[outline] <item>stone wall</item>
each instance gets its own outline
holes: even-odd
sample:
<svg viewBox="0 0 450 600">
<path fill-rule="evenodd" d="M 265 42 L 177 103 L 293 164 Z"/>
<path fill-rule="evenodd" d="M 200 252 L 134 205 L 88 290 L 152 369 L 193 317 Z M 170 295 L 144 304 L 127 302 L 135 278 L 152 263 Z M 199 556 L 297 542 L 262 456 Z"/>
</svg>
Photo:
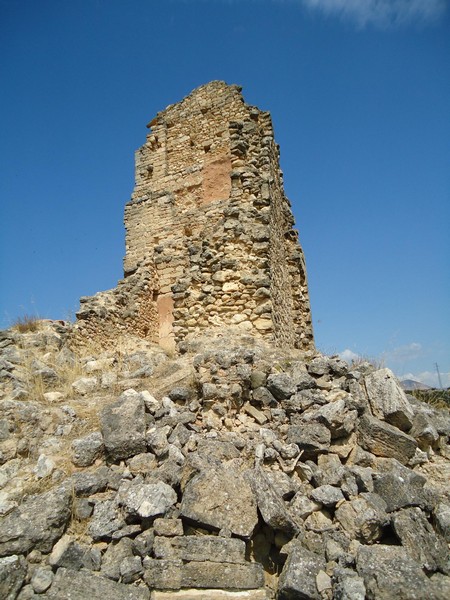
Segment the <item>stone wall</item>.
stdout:
<svg viewBox="0 0 450 600">
<path fill-rule="evenodd" d="M 146 142 L 136 153 L 136 185 L 130 201 L 125 207 L 126 253 L 124 264 L 125 279 L 113 290 L 82 299 L 82 308 L 78 314 L 79 331 L 112 339 L 119 332 L 136 334 L 170 348 L 181 342 L 188 334 L 215 328 L 235 327 L 281 346 L 308 349 L 314 347 L 304 259 L 299 243 L 289 203 L 284 194 L 278 147 L 274 141 L 270 114 L 244 103 L 239 87 L 215 81 L 197 89 L 179 103 L 165 108 L 148 126 L 150 130 Z"/>
</svg>

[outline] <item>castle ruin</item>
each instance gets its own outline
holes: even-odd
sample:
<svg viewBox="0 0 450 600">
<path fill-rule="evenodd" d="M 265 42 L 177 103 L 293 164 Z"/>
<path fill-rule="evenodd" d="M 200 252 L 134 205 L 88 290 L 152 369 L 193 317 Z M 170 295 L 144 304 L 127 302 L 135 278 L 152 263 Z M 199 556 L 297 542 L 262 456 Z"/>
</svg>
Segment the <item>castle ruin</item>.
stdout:
<svg viewBox="0 0 450 600">
<path fill-rule="evenodd" d="M 83 337 L 95 338 L 106 344 L 124 334 L 131 334 L 157 343 L 166 348 L 174 348 L 190 333 L 234 327 L 282 347 L 309 349 L 314 346 L 304 256 L 299 243 L 289 202 L 284 193 L 282 175 L 279 165 L 279 148 L 275 142 L 270 114 L 244 103 L 240 87 L 219 81 L 213 81 L 196 89 L 180 103 L 169 106 L 151 121 L 146 141 L 136 153 L 135 190 L 125 208 L 126 254 L 124 261 L 124 277 L 113 290 L 82 298 L 76 331 Z"/>
</svg>

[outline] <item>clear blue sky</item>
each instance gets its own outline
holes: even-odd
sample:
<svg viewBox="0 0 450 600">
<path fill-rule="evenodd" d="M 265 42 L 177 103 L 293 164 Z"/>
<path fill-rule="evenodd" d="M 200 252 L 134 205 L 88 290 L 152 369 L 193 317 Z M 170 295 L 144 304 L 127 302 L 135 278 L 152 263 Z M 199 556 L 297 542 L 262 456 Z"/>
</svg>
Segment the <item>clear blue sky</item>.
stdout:
<svg viewBox="0 0 450 600">
<path fill-rule="evenodd" d="M 450 7 L 442 0 L 163 0 L 0 0 L 0 104 L 2 123 L 0 138 L 1 264 L 0 326 L 5 327 L 25 312 L 53 318 L 66 318 L 77 310 L 79 297 L 113 287 L 121 276 L 124 251 L 123 209 L 133 190 L 134 151 L 145 141 L 147 123 L 158 111 L 179 100 L 203 83 L 217 78 L 242 85 L 246 101 L 272 113 L 288 195 L 291 200 L 306 257 L 317 347 L 324 351 L 380 357 L 399 375 L 410 374 L 430 383 L 437 361 L 445 384 L 450 385 L 450 274 Z"/>
</svg>

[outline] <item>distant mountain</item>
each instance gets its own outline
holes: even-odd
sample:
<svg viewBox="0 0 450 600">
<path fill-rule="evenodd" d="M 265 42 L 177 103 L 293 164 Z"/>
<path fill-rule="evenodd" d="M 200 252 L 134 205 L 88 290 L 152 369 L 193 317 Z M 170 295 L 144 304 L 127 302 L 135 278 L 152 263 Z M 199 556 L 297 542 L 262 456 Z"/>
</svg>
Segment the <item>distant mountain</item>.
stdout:
<svg viewBox="0 0 450 600">
<path fill-rule="evenodd" d="M 416 390 L 423 390 L 432 389 L 431 387 L 427 385 L 417 381 L 409 379 L 405 379 L 401 381 L 400 382 L 400 386 L 401 386 L 403 390 L 407 391 Z"/>
</svg>

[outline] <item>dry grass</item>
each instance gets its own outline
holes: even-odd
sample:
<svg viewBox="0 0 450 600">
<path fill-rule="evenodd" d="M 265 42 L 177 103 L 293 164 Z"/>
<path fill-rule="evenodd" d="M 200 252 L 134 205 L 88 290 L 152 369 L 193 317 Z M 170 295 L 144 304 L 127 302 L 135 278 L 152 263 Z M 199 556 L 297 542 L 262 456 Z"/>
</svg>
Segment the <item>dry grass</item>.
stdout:
<svg viewBox="0 0 450 600">
<path fill-rule="evenodd" d="M 435 408 L 443 409 L 447 408 L 448 410 L 450 407 L 450 387 L 444 390 L 440 389 L 414 390 L 408 391 L 407 393 L 413 396 L 417 399 L 421 401 L 429 404 Z"/>
<path fill-rule="evenodd" d="M 18 317 L 12 326 L 16 330 L 21 333 L 35 332 L 39 330 L 40 326 L 40 320 L 35 316 L 29 315 L 25 315 L 22 317 Z"/>
</svg>

